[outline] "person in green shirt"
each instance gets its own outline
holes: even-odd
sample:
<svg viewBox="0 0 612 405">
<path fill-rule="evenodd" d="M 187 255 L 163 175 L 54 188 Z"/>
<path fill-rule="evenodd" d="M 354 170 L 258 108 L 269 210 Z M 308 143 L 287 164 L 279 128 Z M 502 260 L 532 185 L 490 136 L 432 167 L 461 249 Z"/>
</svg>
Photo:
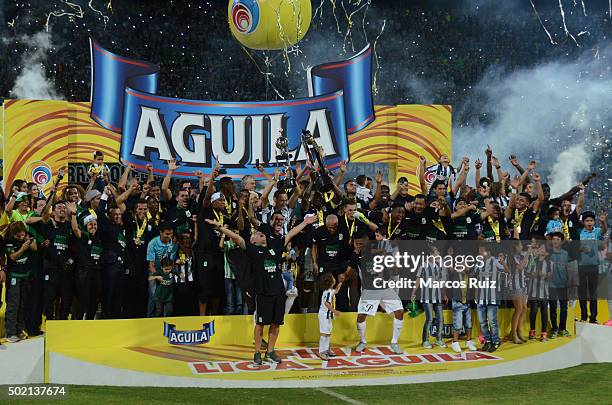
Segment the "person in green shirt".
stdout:
<svg viewBox="0 0 612 405">
<path fill-rule="evenodd" d="M 36 242 L 27 232 L 26 226 L 23 222 L 19 221 L 9 225 L 3 251 L 7 258 L 6 273 L 6 284 L 7 288 L 6 295 L 6 331 L 7 341 L 11 343 L 15 343 L 26 338 L 24 333 L 25 325 L 24 321 L 28 302 L 30 298 L 31 274 L 31 269 L 29 265 L 29 259 L 31 252 L 37 251 L 37 246 Z"/>
<path fill-rule="evenodd" d="M 20 192 L 11 195 L 5 209 L 5 211 L 9 220 L 9 223 L 20 221 L 25 223 L 25 222 L 29 216 L 30 210 L 30 199 L 28 194 L 24 192 Z"/>
<path fill-rule="evenodd" d="M 154 295 L 155 309 L 155 317 L 165 317 L 172 316 L 173 306 L 174 274 L 184 278 L 184 273 L 179 273 L 176 268 L 174 263 L 170 258 L 166 257 L 161 260 L 160 264 L 161 270 L 158 270 L 149 277 L 149 281 L 156 281 L 156 287 Z"/>
</svg>

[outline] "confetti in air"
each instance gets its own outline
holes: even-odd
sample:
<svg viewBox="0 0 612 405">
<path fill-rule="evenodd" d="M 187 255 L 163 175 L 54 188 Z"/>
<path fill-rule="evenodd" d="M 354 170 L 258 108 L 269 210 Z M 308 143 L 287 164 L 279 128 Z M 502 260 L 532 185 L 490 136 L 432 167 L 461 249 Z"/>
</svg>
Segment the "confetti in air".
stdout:
<svg viewBox="0 0 612 405">
<path fill-rule="evenodd" d="M 576 46 L 580 47 L 576 39 L 567 28 L 565 14 L 561 0 L 558 0 L 559 3 L 559 7 L 562 19 L 563 26 L 566 36 L 567 36 L 573 40 L 576 45 Z"/>
<path fill-rule="evenodd" d="M 375 39 L 373 45 L 373 52 L 375 57 L 376 67 L 375 71 L 374 72 L 372 86 L 373 94 L 376 95 L 378 94 L 377 75 L 380 68 L 378 55 L 377 52 L 377 44 L 379 39 L 383 33 L 386 25 L 386 20 L 383 20 L 383 22 L 380 33 L 378 35 Z"/>
<path fill-rule="evenodd" d="M 53 11 L 48 14 L 46 19 L 45 28 L 48 33 L 49 31 L 49 25 L 51 17 L 56 17 L 56 18 L 64 16 L 68 16 L 69 20 L 72 21 L 76 18 L 82 19 L 84 17 L 84 13 L 82 7 L 76 4 L 70 2 L 66 0 L 61 1 L 73 11 L 63 9 L 58 11 Z"/>
<path fill-rule="evenodd" d="M 274 75 L 269 71 L 272 61 L 268 56 L 267 53 L 263 52 L 263 61 L 266 67 L 265 71 L 261 68 L 253 56 L 246 47 L 240 45 L 243 50 L 251 60 L 255 66 L 259 73 L 263 75 L 266 81 L 266 92 L 268 84 L 278 97 L 284 100 L 285 98 L 278 90 L 270 78 Z M 266 98 L 267 100 L 267 93 Z"/>
<path fill-rule="evenodd" d="M 347 21 L 347 29 L 344 38 L 343 49 L 346 53 L 346 42 L 348 37 L 351 45 L 351 51 L 355 53 L 355 49 L 352 36 L 352 31 L 353 23 L 352 19 L 354 15 L 363 9 L 368 7 L 369 2 L 365 3 L 355 10 L 349 14 L 346 9 L 343 2 L 341 2 L 342 7 L 345 13 Z M 355 5 L 360 5 L 360 2 Z M 365 19 L 365 13 L 364 16 Z"/>
<path fill-rule="evenodd" d="M 100 11 L 96 9 L 93 5 L 93 0 L 89 0 L 89 1 L 88 5 L 90 9 L 101 16 L 105 27 L 110 19 L 109 17 L 104 14 Z"/>
<path fill-rule="evenodd" d="M 533 9 L 534 12 L 541 26 L 545 32 L 549 39 L 549 40 L 552 45 L 556 45 L 557 44 L 553 39 L 550 33 L 543 23 L 539 14 L 533 2 L 533 0 L 529 0 Z"/>
</svg>

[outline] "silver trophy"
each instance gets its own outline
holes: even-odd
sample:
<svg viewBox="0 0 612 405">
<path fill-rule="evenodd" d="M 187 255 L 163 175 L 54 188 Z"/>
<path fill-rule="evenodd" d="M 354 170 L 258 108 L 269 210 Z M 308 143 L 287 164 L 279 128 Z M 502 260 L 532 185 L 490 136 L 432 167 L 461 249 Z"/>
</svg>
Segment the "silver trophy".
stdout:
<svg viewBox="0 0 612 405">
<path fill-rule="evenodd" d="M 282 188 L 288 190 L 295 188 L 296 184 L 295 180 L 291 166 L 291 159 L 293 155 L 289 153 L 289 145 L 288 140 L 282 133 L 282 128 L 281 131 L 281 136 L 275 141 L 275 146 L 279 153 L 276 156 L 277 165 L 284 168 L 285 177 L 281 179 L 278 189 Z"/>
<path fill-rule="evenodd" d="M 302 139 L 302 146 L 304 147 L 309 160 L 313 168 L 316 168 L 316 179 L 315 183 L 321 192 L 327 192 L 333 190 L 333 181 L 330 176 L 329 173 L 325 167 L 322 155 L 322 151 L 311 132 L 307 130 L 302 130 L 301 141 Z"/>
</svg>

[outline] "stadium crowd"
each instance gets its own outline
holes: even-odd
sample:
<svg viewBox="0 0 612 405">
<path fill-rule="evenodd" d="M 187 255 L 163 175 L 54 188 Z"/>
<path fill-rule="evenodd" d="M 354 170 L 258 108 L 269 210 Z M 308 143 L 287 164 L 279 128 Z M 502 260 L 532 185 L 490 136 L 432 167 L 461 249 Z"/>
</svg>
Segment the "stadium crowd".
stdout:
<svg viewBox="0 0 612 405">
<path fill-rule="evenodd" d="M 566 328 L 569 301 L 579 298 L 582 321 L 598 322 L 596 293 L 599 276 L 609 276 L 612 251 L 606 212 L 585 211 L 585 194 L 589 178 L 555 199 L 537 171 L 535 160 L 524 167 L 514 155 L 505 163 L 487 148 L 484 161 L 465 158 L 454 168 L 445 154 L 430 165 L 422 157 L 417 171 L 420 193 L 411 196 L 407 179 L 401 176 L 392 189 L 380 173 L 345 180 L 346 164 L 334 173 L 313 163 L 296 167 L 293 188 L 278 169 L 273 176 L 260 168 L 267 180 L 260 186 L 253 176 L 246 176 L 238 183 L 221 176 L 218 164 L 208 176 L 197 171 L 197 182 L 173 177 L 179 166 L 175 160 L 168 161 L 166 176 L 159 180 L 150 167 L 147 182 L 139 184 L 128 165 L 117 185 L 110 182 L 103 154 L 97 151 L 89 170 L 90 183 L 86 189 L 74 184 L 53 188 L 46 198 L 35 184 L 16 179 L 0 196 L 2 265 L 0 276 L 6 290 L 6 334 L 10 343 L 40 334 L 43 315 L 47 319 L 101 319 L 255 313 L 257 343 L 261 344 L 263 325 L 272 325 L 268 342 L 270 359 L 280 361 L 272 348 L 285 312 L 318 312 L 321 328 L 320 354 L 324 359 L 331 355 L 329 344 L 333 317 L 340 311 L 358 312 L 357 325 L 361 339 L 357 349 L 364 350 L 366 315 L 374 316 L 380 308 L 395 316 L 392 349 L 401 353 L 397 344 L 405 309 L 416 304 L 426 312 L 422 346 L 432 348 L 429 338 L 432 320 L 442 323 L 441 310 L 453 309 L 453 350 L 460 352 L 459 332 L 466 332 L 466 347 L 473 351 L 471 308 L 477 308 L 485 350 L 494 351 L 502 343 L 496 318 L 499 304 L 514 308 L 510 341 L 519 344 L 526 340 L 519 331 L 527 311 L 530 315 L 530 338 L 543 340 L 570 335 Z M 481 240 L 485 264 L 463 272 L 432 264 L 422 265 L 416 277 L 457 280 L 469 274 L 484 280 L 498 280 L 498 286 L 484 295 L 464 288 L 444 289 L 416 288 L 408 300 L 392 294 L 384 299 L 372 298 L 361 280 L 372 264 L 362 263 L 362 247 L 369 242 L 401 240 Z M 505 240 L 525 241 L 511 254 L 496 256 L 490 246 Z M 596 241 L 587 249 L 565 248 L 564 241 Z M 446 347 L 437 324 L 435 345 Z M 541 333 L 536 337 L 536 314 L 541 311 Z M 428 172 L 434 176 L 431 185 L 424 181 Z M 60 169 L 56 185 L 65 173 Z"/>
</svg>

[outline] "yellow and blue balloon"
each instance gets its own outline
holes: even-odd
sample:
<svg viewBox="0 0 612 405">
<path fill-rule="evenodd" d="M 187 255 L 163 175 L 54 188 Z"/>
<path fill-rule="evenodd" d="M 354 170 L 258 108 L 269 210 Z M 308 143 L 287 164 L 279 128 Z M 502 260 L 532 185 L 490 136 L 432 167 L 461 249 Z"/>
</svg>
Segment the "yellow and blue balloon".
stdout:
<svg viewBox="0 0 612 405">
<path fill-rule="evenodd" d="M 240 43 L 249 48 L 259 50 L 265 50 L 284 49 L 295 44 L 303 38 L 309 27 L 312 16 L 311 0 L 230 0 L 228 6 L 228 21 L 232 34 Z"/>
</svg>

